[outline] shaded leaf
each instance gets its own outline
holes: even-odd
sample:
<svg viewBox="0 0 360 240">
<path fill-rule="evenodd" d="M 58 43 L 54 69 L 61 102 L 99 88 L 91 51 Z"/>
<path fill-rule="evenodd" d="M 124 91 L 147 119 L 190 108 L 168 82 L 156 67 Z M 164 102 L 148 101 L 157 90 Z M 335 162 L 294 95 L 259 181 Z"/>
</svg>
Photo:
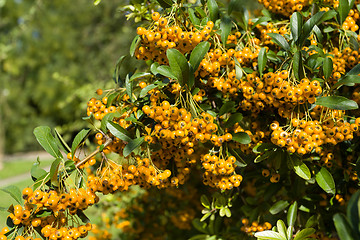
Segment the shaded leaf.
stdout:
<svg viewBox="0 0 360 240">
<path fill-rule="evenodd" d="M 349 223 L 347 219 L 344 215 L 340 213 L 336 213 L 333 217 L 333 220 L 337 233 L 339 236 L 341 240 L 355 240 Z"/>
<path fill-rule="evenodd" d="M 356 75 L 347 75 L 345 76 L 339 80 L 336 84 L 334 84 L 332 88 L 335 89 L 343 85 L 349 86 L 353 86 L 357 83 L 360 83 L 360 76 Z"/>
<path fill-rule="evenodd" d="M 195 11 L 191 8 L 188 8 L 188 12 L 190 20 L 193 24 L 195 27 L 200 25 L 200 19 L 195 15 Z"/>
<path fill-rule="evenodd" d="M 224 103 L 220 109 L 219 112 L 219 116 L 220 116 L 226 113 L 232 112 L 233 109 L 234 111 L 235 103 L 234 101 L 230 101 L 225 103 Z"/>
<path fill-rule="evenodd" d="M 173 1 L 171 0 L 156 0 L 160 5 L 162 8 L 168 8 L 172 7 L 173 3 Z"/>
<path fill-rule="evenodd" d="M 214 24 L 217 19 L 218 19 L 219 11 L 218 5 L 216 1 L 214 0 L 208 0 L 207 3 L 207 7 L 209 11 L 209 14 L 210 20 L 214 22 Z"/>
<path fill-rule="evenodd" d="M 325 79 L 327 79 L 331 76 L 333 69 L 333 63 L 331 58 L 327 57 L 324 59 L 323 66 L 323 71 Z"/>
<path fill-rule="evenodd" d="M 289 202 L 284 200 L 280 200 L 276 202 L 269 210 L 269 212 L 273 215 L 277 214 L 285 209 L 289 206 Z"/>
<path fill-rule="evenodd" d="M 177 50 L 175 49 L 167 49 L 166 53 L 169 63 L 171 70 L 171 71 L 178 81 L 181 86 L 183 86 L 186 84 L 188 84 L 190 72 L 189 66 L 187 60 L 184 55 Z M 159 67 L 157 70 L 159 71 Z"/>
<path fill-rule="evenodd" d="M 129 141 L 127 145 L 125 147 L 123 151 L 124 158 L 128 156 L 144 142 L 144 137 L 140 137 L 140 138 L 133 139 Z"/>
<path fill-rule="evenodd" d="M 291 17 L 290 21 L 291 33 L 292 37 L 295 42 L 299 39 L 299 37 L 301 34 L 301 32 L 303 24 L 303 20 L 302 15 L 298 12 L 294 12 Z"/>
<path fill-rule="evenodd" d="M 251 142 L 251 138 L 250 137 L 247 133 L 243 132 L 237 132 L 239 133 L 234 133 L 232 136 L 232 140 L 233 140 L 242 144 L 249 144 Z"/>
<path fill-rule="evenodd" d="M 356 191 L 351 197 L 348 203 L 348 205 L 346 211 L 347 217 L 352 228 L 354 232 L 358 239 L 360 236 L 359 226 L 360 220 L 360 210 L 359 206 L 360 202 L 360 191 Z"/>
<path fill-rule="evenodd" d="M 287 41 L 282 35 L 275 33 L 268 33 L 268 35 L 273 39 L 271 40 L 283 49 L 287 51 L 290 51 L 290 46 Z"/>
<path fill-rule="evenodd" d="M 301 51 L 296 51 L 293 57 L 293 69 L 295 77 L 299 82 L 302 79 L 303 73 L 302 56 Z"/>
<path fill-rule="evenodd" d="M 232 23 L 230 18 L 228 17 L 223 17 L 221 20 L 220 24 L 221 34 L 221 39 L 224 45 L 226 44 L 227 40 L 232 28 Z"/>
<path fill-rule="evenodd" d="M 224 126 L 226 127 L 224 128 L 228 128 L 232 126 L 236 123 L 240 123 L 243 118 L 243 115 L 240 113 L 233 113 L 235 114 L 231 114 L 231 115 L 227 121 L 226 122 Z"/>
<path fill-rule="evenodd" d="M 265 48 L 261 48 L 258 55 L 258 70 L 260 74 L 260 77 L 262 77 L 263 72 L 265 68 L 267 61 L 267 57 L 266 50 Z"/>
</svg>

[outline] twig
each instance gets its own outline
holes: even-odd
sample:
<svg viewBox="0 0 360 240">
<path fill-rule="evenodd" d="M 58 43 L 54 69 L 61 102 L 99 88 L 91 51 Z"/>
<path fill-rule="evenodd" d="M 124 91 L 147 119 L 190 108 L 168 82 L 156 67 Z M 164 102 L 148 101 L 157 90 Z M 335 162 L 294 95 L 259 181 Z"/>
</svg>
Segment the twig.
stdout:
<svg viewBox="0 0 360 240">
<path fill-rule="evenodd" d="M 85 158 L 76 164 L 75 165 L 76 169 L 77 168 L 88 161 L 90 159 L 98 153 L 100 152 L 100 148 L 97 149 Z M 111 137 L 110 139 L 109 137 L 104 144 L 104 148 L 108 146 L 112 141 Z"/>
</svg>

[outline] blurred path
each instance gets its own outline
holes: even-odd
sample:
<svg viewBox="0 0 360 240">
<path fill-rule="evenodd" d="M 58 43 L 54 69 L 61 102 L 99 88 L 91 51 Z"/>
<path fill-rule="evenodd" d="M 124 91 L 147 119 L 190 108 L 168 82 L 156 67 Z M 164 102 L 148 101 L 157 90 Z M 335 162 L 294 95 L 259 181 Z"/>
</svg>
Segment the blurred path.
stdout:
<svg viewBox="0 0 360 240">
<path fill-rule="evenodd" d="M 31 177 L 30 170 L 29 172 L 15 176 L 8 178 L 0 180 L 0 188 L 3 187 L 10 185 L 13 185 L 19 182 L 24 180 L 31 179 Z M 48 166 L 43 169 L 47 171 L 51 170 L 50 169 L 50 166 Z"/>
<path fill-rule="evenodd" d="M 36 152 L 18 153 L 10 155 L 5 155 L 4 157 L 4 161 L 20 160 L 26 160 L 33 161 L 35 162 L 38 156 L 40 159 L 49 159 L 53 158 L 50 154 L 44 151 L 38 151 Z"/>
</svg>

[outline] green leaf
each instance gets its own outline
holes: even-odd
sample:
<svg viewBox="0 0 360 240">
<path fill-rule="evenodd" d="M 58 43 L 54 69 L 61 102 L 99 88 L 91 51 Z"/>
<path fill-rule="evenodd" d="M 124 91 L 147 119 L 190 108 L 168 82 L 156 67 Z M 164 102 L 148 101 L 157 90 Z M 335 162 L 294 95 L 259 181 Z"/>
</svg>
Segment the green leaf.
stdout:
<svg viewBox="0 0 360 240">
<path fill-rule="evenodd" d="M 194 236 L 190 238 L 188 239 L 190 240 L 207 240 L 209 235 L 203 234 L 199 234 Z"/>
<path fill-rule="evenodd" d="M 127 56 L 125 55 L 123 56 L 121 56 L 117 61 L 113 75 L 113 79 L 115 83 L 119 84 L 120 87 L 122 87 L 124 83 L 123 82 L 121 79 L 120 75 L 119 74 L 120 69 L 123 61 L 124 61 Z"/>
<path fill-rule="evenodd" d="M 260 153 L 268 151 L 276 147 L 277 146 L 272 143 L 259 143 L 261 144 L 257 144 L 253 149 L 253 152 L 256 153 Z"/>
<path fill-rule="evenodd" d="M 262 16 L 264 17 L 261 17 L 255 20 L 256 19 L 253 19 L 254 21 L 253 25 L 251 27 L 253 30 L 257 25 L 271 21 L 271 18 L 266 16 Z"/>
<path fill-rule="evenodd" d="M 296 200 L 289 208 L 287 215 L 287 222 L 289 226 L 294 226 L 295 224 L 295 223 L 297 216 L 298 204 Z"/>
<path fill-rule="evenodd" d="M 349 223 L 347 219 L 344 215 L 340 213 L 336 213 L 333 217 L 333 220 L 337 233 L 341 240 L 355 240 Z"/>
<path fill-rule="evenodd" d="M 188 8 L 188 11 L 190 20 L 195 27 L 200 25 L 200 19 L 196 16 L 195 12 L 192 8 Z"/>
<path fill-rule="evenodd" d="M 277 214 L 282 211 L 289 206 L 289 202 L 284 200 L 280 200 L 274 204 L 269 210 L 269 212 L 273 215 Z"/>
<path fill-rule="evenodd" d="M 60 134 L 56 129 L 54 129 L 55 135 L 55 140 L 58 146 L 60 146 L 64 152 L 67 152 L 65 153 L 71 152 L 71 150 L 67 143 L 65 141 Z"/>
<path fill-rule="evenodd" d="M 235 57 L 234 56 L 235 65 L 236 79 L 240 80 L 243 76 L 243 72 L 240 64 L 237 58 Z"/>
<path fill-rule="evenodd" d="M 209 50 L 210 48 L 210 44 L 208 41 L 204 41 L 204 42 L 199 43 L 193 50 L 190 55 L 190 59 L 189 61 L 195 72 L 198 68 L 201 62 L 204 58 L 204 57 Z"/>
<path fill-rule="evenodd" d="M 131 57 L 133 57 L 136 49 L 137 49 L 141 41 L 141 39 L 139 35 L 136 35 L 133 40 L 130 47 L 130 53 Z"/>
<path fill-rule="evenodd" d="M 96 6 L 100 4 L 101 2 L 101 0 L 94 0 L 93 4 Z"/>
<path fill-rule="evenodd" d="M 333 69 L 333 63 L 331 58 L 327 57 L 324 59 L 323 66 L 323 71 L 325 79 L 327 79 L 331 76 Z"/>
<path fill-rule="evenodd" d="M 315 104 L 318 105 L 330 108 L 330 109 L 343 110 L 351 110 L 356 109 L 358 108 L 358 104 L 355 101 L 351 100 L 348 99 L 342 96 L 328 96 L 324 97 L 321 97 L 316 100 Z"/>
<path fill-rule="evenodd" d="M 133 82 L 131 82 L 129 78 L 129 74 L 127 74 L 125 78 L 125 84 L 126 92 L 132 102 L 133 96 Z"/>
<path fill-rule="evenodd" d="M 334 195 L 335 193 L 335 183 L 333 178 L 331 174 L 326 168 L 322 167 L 321 167 L 320 171 L 316 173 L 316 181 L 318 184 L 325 192 L 330 193 Z"/>
<path fill-rule="evenodd" d="M 83 223 L 89 223 L 90 221 L 90 219 L 85 215 L 83 211 L 78 209 L 76 213 L 77 216 L 81 219 Z"/>
<path fill-rule="evenodd" d="M 173 79 L 178 80 L 178 77 L 173 74 L 175 73 L 173 73 L 171 68 L 170 67 L 165 65 L 162 65 L 157 68 L 158 75 L 159 74 L 160 74 L 169 78 Z"/>
<path fill-rule="evenodd" d="M 311 176 L 311 173 L 309 169 L 305 163 L 300 160 L 296 159 L 294 159 L 293 162 L 293 167 L 296 174 L 302 178 L 306 180 L 310 180 Z M 290 159 L 292 159 L 291 155 L 289 158 Z"/>
<path fill-rule="evenodd" d="M 107 133 L 108 129 L 107 128 L 107 124 L 108 122 L 113 120 L 114 117 L 119 117 L 121 116 L 120 112 L 112 112 L 107 114 L 102 118 L 101 122 L 101 126 L 100 129 L 105 133 Z"/>
<path fill-rule="evenodd" d="M 50 174 L 49 176 L 52 184 L 56 186 L 58 186 L 58 181 L 57 177 L 59 165 L 60 164 L 62 160 L 61 158 L 57 158 L 56 160 L 52 162 L 50 170 Z"/>
<path fill-rule="evenodd" d="M 230 218 L 231 216 L 231 211 L 227 206 L 225 209 L 225 215 Z"/>
<path fill-rule="evenodd" d="M 8 193 L 8 194 L 20 204 L 22 205 L 23 203 L 22 194 L 20 190 L 17 186 L 11 185 L 4 187 L 0 189 L 1 190 L 4 192 Z"/>
<path fill-rule="evenodd" d="M 80 143 L 84 141 L 84 140 L 88 135 L 90 131 L 90 129 L 82 129 L 75 137 L 72 143 L 71 153 L 73 157 L 74 155 L 74 154 L 77 148 L 79 147 Z"/>
<path fill-rule="evenodd" d="M 298 51 L 296 51 L 293 57 L 293 69 L 295 77 L 299 82 L 302 79 L 303 73 L 302 55 L 300 50 Z"/>
<path fill-rule="evenodd" d="M 358 190 L 357 192 L 352 195 L 348 203 L 348 205 L 346 211 L 347 217 L 354 232 L 357 237 L 358 240 L 360 236 L 359 226 L 360 220 L 360 207 L 359 209 L 360 200 L 359 202 L 360 196 L 360 191 Z"/>
<path fill-rule="evenodd" d="M 207 7 L 209 11 L 209 14 L 210 20 L 214 22 L 214 24 L 217 19 L 218 19 L 219 11 L 218 5 L 216 1 L 214 0 L 208 0 L 207 3 Z"/>
<path fill-rule="evenodd" d="M 262 77 L 263 72 L 265 69 L 265 68 L 267 61 L 267 57 L 266 50 L 265 48 L 261 48 L 258 55 L 258 70 L 260 74 L 260 77 Z"/>
<path fill-rule="evenodd" d="M 360 64 L 358 64 L 354 67 L 348 72 L 347 73 L 346 75 L 356 75 L 360 74 Z"/>
<path fill-rule="evenodd" d="M 200 222 L 202 222 L 206 220 L 207 218 L 211 216 L 212 212 L 207 212 L 209 213 L 204 214 L 202 218 L 201 217 Z"/>
<path fill-rule="evenodd" d="M 300 37 L 303 24 L 303 20 L 302 15 L 298 12 L 294 12 L 292 15 L 290 20 L 291 34 L 294 41 L 295 41 L 296 43 L 299 38 Z"/>
<path fill-rule="evenodd" d="M 227 40 L 232 28 L 232 22 L 230 18 L 225 16 L 221 19 L 220 25 L 221 33 L 221 39 L 223 43 L 224 47 L 226 44 Z"/>
<path fill-rule="evenodd" d="M 219 111 L 219 116 L 220 116 L 226 113 L 232 112 L 233 109 L 234 111 L 235 103 L 234 101 L 227 101 L 229 102 L 225 102 L 222 106 Z"/>
<path fill-rule="evenodd" d="M 283 49 L 287 51 L 290 51 L 290 46 L 287 41 L 282 35 L 275 33 L 268 33 L 268 35 L 273 39 L 271 40 Z"/>
<path fill-rule="evenodd" d="M 37 179 L 44 175 L 44 174 L 48 174 L 47 173 L 44 169 L 39 168 L 40 162 L 35 162 L 37 163 L 34 163 L 31 169 L 31 173 L 30 171 L 32 177 L 36 179 Z"/>
<path fill-rule="evenodd" d="M 236 123 L 240 123 L 242 121 L 243 117 L 244 116 L 240 113 L 233 113 L 235 114 L 231 114 L 231 115 L 224 125 L 226 129 L 227 128 L 231 127 Z"/>
<path fill-rule="evenodd" d="M 333 85 L 332 89 L 335 89 L 343 85 L 349 86 L 353 86 L 357 83 L 360 83 L 360 76 L 356 75 L 345 75 L 344 77 L 340 79 L 337 83 Z"/>
<path fill-rule="evenodd" d="M 133 139 L 129 141 L 127 145 L 125 147 L 123 151 L 124 158 L 128 156 L 144 142 L 144 137 L 140 137 L 140 138 Z"/>
<path fill-rule="evenodd" d="M 146 77 L 151 76 L 151 74 L 147 72 L 138 72 L 140 73 L 136 73 L 131 76 L 129 81 L 131 82 L 137 79 L 143 78 Z"/>
<path fill-rule="evenodd" d="M 55 158 L 62 157 L 62 156 L 54 138 L 49 127 L 45 126 L 39 126 L 34 129 L 34 134 L 37 140 L 44 149 Z"/>
<path fill-rule="evenodd" d="M 314 215 L 310 217 L 307 221 L 305 225 L 306 228 L 310 228 L 316 226 L 319 222 L 319 220 L 318 220 L 316 215 Z"/>
<path fill-rule="evenodd" d="M 264 154 L 260 155 L 259 155 L 255 158 L 254 163 L 258 163 L 263 161 L 264 160 L 268 158 L 272 158 L 276 153 L 276 151 L 270 150 L 271 151 L 266 151 Z"/>
<path fill-rule="evenodd" d="M 237 132 L 239 133 L 234 133 L 232 136 L 232 140 L 233 140 L 242 144 L 249 144 L 251 141 L 251 139 L 249 135 L 245 132 Z"/>
<path fill-rule="evenodd" d="M 128 131 L 127 131 L 118 124 L 114 122 L 110 121 L 106 123 L 106 125 L 109 130 L 113 135 L 121 140 L 128 142 L 132 141 L 132 139 L 128 136 L 130 135 Z"/>
<path fill-rule="evenodd" d="M 220 208 L 220 209 L 219 213 L 220 217 L 224 217 L 226 213 L 225 211 L 225 207 L 224 207 Z"/>
<path fill-rule="evenodd" d="M 258 232 L 255 233 L 254 236 L 259 239 L 270 240 L 288 240 L 279 233 L 273 231 L 267 230 L 266 231 Z"/>
<path fill-rule="evenodd" d="M 292 240 L 304 240 L 316 232 L 316 230 L 312 228 L 306 228 L 297 233 L 294 239 Z"/>
<path fill-rule="evenodd" d="M 153 89 L 157 88 L 158 86 L 154 84 L 149 84 L 151 85 L 148 85 L 140 91 L 139 97 L 141 98 L 145 97 L 148 93 L 150 91 Z"/>
<path fill-rule="evenodd" d="M 277 222 L 277 229 L 278 231 L 284 239 L 287 239 L 287 230 L 284 222 L 280 219 Z"/>
<path fill-rule="evenodd" d="M 160 66 L 158 62 L 153 62 L 155 63 L 152 63 L 150 67 L 150 71 L 153 75 L 157 75 L 158 73 L 157 68 Z"/>
<path fill-rule="evenodd" d="M 184 55 L 177 50 L 175 49 L 168 49 L 166 52 L 170 67 L 172 72 L 178 81 L 181 86 L 183 86 L 186 84 L 188 84 L 190 72 L 189 66 L 187 60 Z"/>
<path fill-rule="evenodd" d="M 339 6 L 337 10 L 339 14 L 340 25 L 341 24 L 345 21 L 345 20 L 348 15 L 349 11 L 350 11 L 350 7 L 349 0 L 339 0 Z"/>
<path fill-rule="evenodd" d="M 168 8 L 172 7 L 173 3 L 173 1 L 171 0 L 156 0 L 160 5 L 162 8 Z"/>
<path fill-rule="evenodd" d="M 205 222 L 201 222 L 198 218 L 196 218 L 192 220 L 192 223 L 196 230 L 197 230 L 203 233 L 207 234 L 209 232 L 206 229 L 207 224 Z"/>
<path fill-rule="evenodd" d="M 206 195 L 202 195 L 200 201 L 201 199 L 201 204 L 206 208 L 210 208 L 210 202 Z"/>
</svg>

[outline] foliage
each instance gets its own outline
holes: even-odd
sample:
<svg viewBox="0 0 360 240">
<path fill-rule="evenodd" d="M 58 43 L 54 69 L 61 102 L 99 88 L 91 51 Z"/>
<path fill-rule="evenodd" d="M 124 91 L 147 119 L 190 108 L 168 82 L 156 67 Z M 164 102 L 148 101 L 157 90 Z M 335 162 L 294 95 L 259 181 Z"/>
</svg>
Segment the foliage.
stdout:
<svg viewBox="0 0 360 240">
<path fill-rule="evenodd" d="M 134 1 L 124 9 L 132 11 L 127 18 L 142 22 L 130 47 L 130 55 L 147 63 L 147 69 L 135 69 L 125 75 L 119 74 L 127 57 L 120 57 L 116 64 L 113 79 L 116 87 L 108 90 L 97 89 L 98 96 L 87 101 L 87 121 L 92 129 L 83 129 L 75 136 L 70 148 L 59 134 L 44 126 L 37 127 L 34 131 L 37 140 L 54 158 L 50 171 L 45 171 L 34 164 L 31 173 L 35 185 L 22 191 L 25 208 L 20 204 L 9 208 L 8 228 L 1 232 L 9 236 L 38 234 L 45 238 L 83 238 L 93 229 L 92 239 L 124 238 L 129 239 L 274 239 L 282 240 L 319 239 L 356 239 L 359 234 L 358 187 L 360 118 L 358 109 L 359 95 L 359 70 L 357 22 L 360 18 L 357 1 L 318 1 L 281 4 L 272 0 L 260 1 L 266 7 L 254 17 L 235 0 L 226 3 L 214 0 L 194 2 L 166 0 L 150 1 Z M 83 211 L 96 204 L 102 211 L 103 221 L 94 227 Z M 93 132 L 95 136 L 93 151 L 81 158 L 87 139 Z M 20 190 L 10 187 L 5 190 L 21 202 Z M 112 234 L 108 231 L 114 227 L 118 230 Z"/>
</svg>

